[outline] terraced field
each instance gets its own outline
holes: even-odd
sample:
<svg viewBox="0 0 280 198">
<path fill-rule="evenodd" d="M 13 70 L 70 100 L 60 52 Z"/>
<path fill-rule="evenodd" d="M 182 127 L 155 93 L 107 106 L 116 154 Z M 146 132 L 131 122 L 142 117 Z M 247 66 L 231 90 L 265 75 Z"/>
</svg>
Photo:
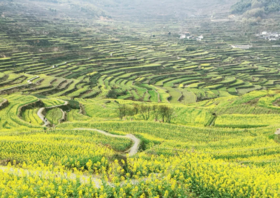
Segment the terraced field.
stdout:
<svg viewBox="0 0 280 198">
<path fill-rule="evenodd" d="M 56 31 L 56 38 L 46 35 L 30 35 L 26 33 L 31 29 L 52 29 L 56 27 L 41 23 L 39 27 L 35 22 L 29 22 L 27 32 L 21 32 L 22 41 L 13 41 L 20 45 L 28 45 L 34 48 L 33 52 L 28 52 L 23 49 L 15 50 L 8 45 L 4 51 L 6 57 L 0 59 L 2 76 L 0 86 L 0 93 L 5 94 L 17 92 L 39 96 L 66 96 L 72 98 L 103 98 L 128 99 L 138 101 L 168 102 L 185 104 L 215 98 L 226 95 L 235 95 L 244 94 L 252 91 L 278 87 L 279 72 L 277 68 L 279 65 L 278 50 L 271 48 L 253 48 L 249 50 L 233 49 L 230 45 L 243 42 L 238 32 L 242 27 L 232 23 L 232 28 L 226 28 L 224 33 L 218 33 L 218 29 L 222 28 L 224 24 L 212 24 L 207 27 L 196 30 L 191 27 L 192 33 L 204 35 L 204 40 L 200 42 L 189 40 L 178 40 L 177 36 L 159 35 L 151 38 L 143 32 L 140 38 L 136 39 L 136 32 L 126 32 L 127 36 L 116 36 L 110 40 L 103 39 L 101 35 L 94 33 L 96 29 L 107 34 L 113 34 L 109 24 L 105 22 L 99 22 L 85 32 L 81 31 L 77 34 L 69 32 Z M 20 23 L 24 27 L 23 17 L 14 23 L 11 18 L 4 21 L 5 28 L 11 29 Z M 13 36 L 2 33 L 2 42 L 13 40 Z M 79 28 L 78 21 L 72 21 L 70 26 Z M 66 49 L 77 47 L 79 45 L 79 52 Z M 63 27 L 69 25 L 60 20 L 59 24 Z M 215 36 L 223 40 L 219 42 L 212 40 Z M 191 46 L 196 46 L 193 51 L 186 50 Z M 262 41 L 256 41 L 257 45 L 262 45 Z M 139 30 L 141 27 L 135 25 L 135 29 Z M 58 51 L 51 51 L 54 47 Z M 173 27 L 173 32 L 178 27 Z M 231 34 L 231 40 L 227 35 Z"/>
</svg>

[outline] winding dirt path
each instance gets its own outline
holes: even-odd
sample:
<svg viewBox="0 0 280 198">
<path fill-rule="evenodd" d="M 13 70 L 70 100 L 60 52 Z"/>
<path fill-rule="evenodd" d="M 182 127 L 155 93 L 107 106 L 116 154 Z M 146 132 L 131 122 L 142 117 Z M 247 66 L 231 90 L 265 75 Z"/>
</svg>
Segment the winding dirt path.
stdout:
<svg viewBox="0 0 280 198">
<path fill-rule="evenodd" d="M 141 140 L 139 139 L 135 136 L 131 134 L 126 135 L 126 136 L 110 134 L 110 133 L 100 130 L 96 129 L 82 128 L 77 128 L 73 130 L 84 130 L 95 131 L 102 134 L 110 137 L 119 138 L 127 138 L 132 140 L 134 144 L 133 145 L 129 150 L 129 153 L 128 153 L 130 157 L 136 154 L 137 154 L 138 151 L 140 146 Z"/>
<path fill-rule="evenodd" d="M 134 144 L 133 145 L 129 150 L 129 153 L 128 153 L 130 157 L 136 154 L 137 154 L 138 151 L 140 146 L 141 140 L 139 139 L 135 136 L 131 134 L 127 134 L 126 136 L 121 135 L 117 135 L 111 134 L 107 132 L 100 130 L 96 129 L 84 128 L 77 128 L 73 130 L 85 130 L 94 131 L 102 134 L 108 136 L 116 138 L 127 138 L 133 141 Z M 45 117 L 43 114 L 43 113 L 45 110 L 46 109 L 50 109 L 59 107 L 68 105 L 69 104 L 68 101 L 65 101 L 64 104 L 60 105 L 57 105 L 49 107 L 43 107 L 38 110 L 37 114 L 42 121 L 44 122 L 44 126 L 49 126 L 50 124 L 50 123 Z"/>
<path fill-rule="evenodd" d="M 96 188 L 100 188 L 102 186 L 102 182 L 100 178 L 99 177 L 82 175 L 73 173 L 69 174 L 66 172 L 63 173 L 59 172 L 45 171 L 31 170 L 20 168 L 16 168 L 10 167 L 0 166 L 0 171 L 2 171 L 13 174 L 17 176 L 29 176 L 36 175 L 43 178 L 48 177 L 61 177 L 69 179 L 79 179 L 82 184 L 88 183 L 90 180 L 94 184 Z M 107 132 L 100 130 L 96 129 L 84 128 L 76 128 L 72 130 L 84 130 L 93 131 L 97 132 L 106 136 L 117 138 L 127 138 L 133 141 L 133 145 L 129 150 L 129 154 L 128 152 L 129 157 L 134 156 L 138 152 L 141 142 L 141 140 L 135 136 L 131 134 L 123 135 L 119 135 L 111 134 Z M 37 113 L 40 119 L 44 122 L 44 126 L 46 126 L 50 125 L 50 123 L 45 117 L 43 114 L 44 110 L 47 109 L 55 108 L 63 106 L 68 105 L 68 101 L 65 101 L 65 103 L 61 105 L 40 108 Z M 140 181 L 136 180 L 132 180 L 130 184 L 135 185 Z M 113 184 L 108 182 L 109 185 L 113 187 L 116 186 Z"/>
</svg>

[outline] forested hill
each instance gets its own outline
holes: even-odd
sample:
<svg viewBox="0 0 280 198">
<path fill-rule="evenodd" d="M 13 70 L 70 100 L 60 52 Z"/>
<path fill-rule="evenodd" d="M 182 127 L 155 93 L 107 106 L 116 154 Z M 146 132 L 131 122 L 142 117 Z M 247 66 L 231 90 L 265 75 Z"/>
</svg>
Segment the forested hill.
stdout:
<svg viewBox="0 0 280 198">
<path fill-rule="evenodd" d="M 280 0 L 241 0 L 232 6 L 232 12 L 236 14 L 246 14 L 250 16 L 261 17 L 266 14 L 268 14 L 280 11 Z"/>
<path fill-rule="evenodd" d="M 204 15 L 211 15 L 214 13 L 226 12 L 230 12 L 231 6 L 238 0 L 175 0 L 177 1 L 171 0 L 113 0 L 100 1 L 92 0 L 83 0 L 85 1 L 92 2 L 96 1 L 96 4 L 116 18 L 125 19 L 137 20 L 138 21 L 160 19 L 164 20 L 175 19 L 181 19 L 189 17 L 194 17 Z"/>
<path fill-rule="evenodd" d="M 0 12 L 6 16 L 16 13 L 25 15 L 26 14 L 37 15 L 41 17 L 64 18 L 89 18 L 91 19 L 103 17 L 108 18 L 112 18 L 116 20 L 145 21 L 156 20 L 168 21 L 169 20 L 182 20 L 191 17 L 210 16 L 216 13 L 224 12 L 228 13 L 230 12 L 230 8 L 237 0 L 181 0 L 173 1 L 175 0 L 95 0 L 0 0 Z"/>
<path fill-rule="evenodd" d="M 12 0 L 0 0 L 0 15 L 4 16 L 17 15 L 23 15 L 38 16 L 41 18 L 59 18 L 92 19 L 102 17 L 109 17 L 109 14 L 103 10 L 94 3 L 90 1 L 70 0 Z"/>
</svg>

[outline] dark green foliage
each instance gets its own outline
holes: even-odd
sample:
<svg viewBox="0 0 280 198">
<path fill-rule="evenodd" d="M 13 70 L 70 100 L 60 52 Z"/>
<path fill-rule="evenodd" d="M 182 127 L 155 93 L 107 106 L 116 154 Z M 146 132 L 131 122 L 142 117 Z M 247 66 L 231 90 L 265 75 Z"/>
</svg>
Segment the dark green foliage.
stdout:
<svg viewBox="0 0 280 198">
<path fill-rule="evenodd" d="M 167 106 L 159 106 L 158 108 L 160 109 L 158 110 L 160 115 L 161 115 L 162 121 L 163 122 L 165 122 L 170 123 L 173 117 L 174 113 L 174 109 Z"/>
<path fill-rule="evenodd" d="M 113 89 L 109 91 L 106 97 L 108 98 L 112 98 L 116 99 L 118 97 L 126 94 L 126 91 L 125 91 L 120 88 L 113 88 Z"/>
<path fill-rule="evenodd" d="M 233 13 L 237 13 L 238 14 L 243 13 L 249 9 L 251 8 L 252 2 L 251 4 L 252 0 L 241 0 L 241 1 L 237 3 L 232 6 L 232 11 Z"/>
<path fill-rule="evenodd" d="M 192 46 L 187 46 L 186 51 L 196 51 L 198 49 L 196 47 Z"/>
<path fill-rule="evenodd" d="M 80 107 L 79 102 L 74 100 L 67 100 L 68 102 L 68 106 L 72 109 L 79 109 Z"/>
<path fill-rule="evenodd" d="M 119 118 L 122 119 L 127 115 L 127 108 L 125 104 L 119 104 L 118 108 L 117 109 Z"/>
<path fill-rule="evenodd" d="M 168 106 L 162 105 L 156 105 L 136 104 L 132 105 L 120 104 L 119 105 L 117 109 L 117 115 L 118 113 L 120 119 L 122 119 L 126 116 L 129 116 L 140 115 L 141 119 L 147 121 L 152 119 L 153 117 L 155 121 L 159 121 L 159 119 L 160 117 L 162 122 L 170 123 L 172 119 L 174 116 L 174 109 Z"/>
<path fill-rule="evenodd" d="M 90 76 L 90 83 L 92 87 L 95 87 L 97 85 L 98 81 L 98 80 L 100 77 L 101 76 L 100 73 L 97 73 L 97 74 Z"/>
<path fill-rule="evenodd" d="M 276 12 L 280 10 L 280 0 L 242 0 L 232 6 L 232 11 L 233 13 L 242 14 L 250 10 L 254 10 L 259 9 L 256 11 L 258 11 L 256 16 L 253 17 L 261 17 L 262 15 L 263 14 L 259 11 L 262 10 L 267 14 L 274 12 Z"/>
</svg>

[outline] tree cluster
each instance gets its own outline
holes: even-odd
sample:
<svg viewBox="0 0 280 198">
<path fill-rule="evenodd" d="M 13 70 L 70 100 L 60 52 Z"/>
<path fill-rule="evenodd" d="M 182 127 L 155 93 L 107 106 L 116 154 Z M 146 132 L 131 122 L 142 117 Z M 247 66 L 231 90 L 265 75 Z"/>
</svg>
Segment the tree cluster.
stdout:
<svg viewBox="0 0 280 198">
<path fill-rule="evenodd" d="M 122 89 L 117 87 L 113 87 L 108 93 L 106 96 L 106 98 L 117 98 L 119 96 L 127 94 L 126 93 L 126 91 L 122 90 Z"/>
<path fill-rule="evenodd" d="M 196 47 L 192 46 L 187 46 L 186 49 L 186 51 L 196 51 L 198 49 Z"/>
<path fill-rule="evenodd" d="M 232 12 L 238 14 L 242 14 L 246 12 L 247 15 L 255 15 L 252 17 L 262 17 L 263 13 L 268 14 L 274 12 L 280 11 L 280 0 L 241 0 L 232 6 Z"/>
<path fill-rule="evenodd" d="M 164 105 L 148 105 L 144 104 L 138 105 L 140 104 L 129 105 L 123 104 L 119 104 L 117 111 L 119 118 L 122 119 L 127 116 L 131 116 L 138 115 L 142 118 L 140 119 L 147 120 L 154 119 L 155 121 L 159 121 L 163 122 L 170 123 L 172 119 L 174 116 L 174 109 Z"/>
</svg>

